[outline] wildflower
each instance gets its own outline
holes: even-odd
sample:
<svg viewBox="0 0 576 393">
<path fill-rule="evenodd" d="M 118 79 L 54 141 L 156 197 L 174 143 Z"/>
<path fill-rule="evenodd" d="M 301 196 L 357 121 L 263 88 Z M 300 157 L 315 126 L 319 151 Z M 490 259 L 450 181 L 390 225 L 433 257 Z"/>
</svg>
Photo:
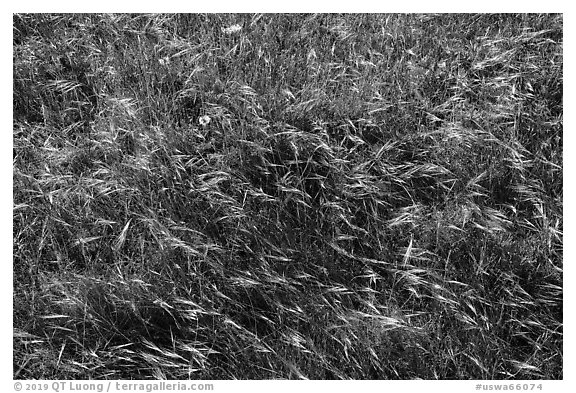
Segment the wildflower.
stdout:
<svg viewBox="0 0 576 393">
<path fill-rule="evenodd" d="M 222 28 L 222 31 L 223 33 L 228 35 L 236 33 L 240 31 L 241 31 L 242 27 L 238 24 L 235 24 L 226 28 Z"/>
<path fill-rule="evenodd" d="M 167 55 L 166 57 L 160 59 L 157 61 L 161 64 L 160 65 L 164 66 L 168 66 L 170 63 L 170 59 Z"/>
<path fill-rule="evenodd" d="M 205 126 L 209 124 L 211 120 L 210 116 L 204 115 L 200 117 L 198 121 L 201 126 Z"/>
</svg>

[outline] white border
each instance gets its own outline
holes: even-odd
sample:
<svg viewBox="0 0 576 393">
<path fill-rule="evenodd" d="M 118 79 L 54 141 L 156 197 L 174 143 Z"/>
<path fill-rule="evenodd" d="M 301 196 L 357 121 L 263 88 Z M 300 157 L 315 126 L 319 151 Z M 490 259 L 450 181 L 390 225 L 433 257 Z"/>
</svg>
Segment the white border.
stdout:
<svg viewBox="0 0 576 393">
<path fill-rule="evenodd" d="M 258 12 L 274 13 L 278 12 L 303 13 L 313 12 L 330 13 L 338 12 L 353 13 L 361 12 L 366 13 L 436 13 L 485 12 L 489 13 L 512 12 L 559 13 L 566 11 L 567 7 L 565 2 L 556 0 L 548 1 L 537 0 L 517 1 L 490 0 L 470 2 L 451 0 L 430 1 L 422 0 L 396 1 L 392 2 L 367 0 L 343 0 L 329 1 L 325 0 L 315 1 L 310 0 L 268 1 L 259 0 L 191 1 L 125 1 L 103 0 L 95 2 L 26 0 L 28 1 L 12 2 L 7 5 L 11 12 L 100 12 L 104 11 L 109 12 L 193 12 L 197 13 L 208 12 L 234 13 L 239 12 L 249 13 Z"/>
</svg>

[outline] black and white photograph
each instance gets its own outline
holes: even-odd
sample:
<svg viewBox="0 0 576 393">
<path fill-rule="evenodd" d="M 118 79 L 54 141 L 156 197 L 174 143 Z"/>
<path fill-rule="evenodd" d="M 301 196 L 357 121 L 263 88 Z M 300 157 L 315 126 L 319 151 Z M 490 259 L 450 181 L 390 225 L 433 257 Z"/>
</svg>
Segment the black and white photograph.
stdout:
<svg viewBox="0 0 576 393">
<path fill-rule="evenodd" d="M 196 390 L 211 390 L 210 380 L 466 380 L 523 381 L 538 393 L 541 380 L 564 380 L 563 294 L 563 13 L 196 13 L 12 13 L 12 294 L 12 376 L 15 386 L 27 381 L 208 381 Z M 92 384 L 70 384 L 59 391 L 91 391 Z"/>
</svg>

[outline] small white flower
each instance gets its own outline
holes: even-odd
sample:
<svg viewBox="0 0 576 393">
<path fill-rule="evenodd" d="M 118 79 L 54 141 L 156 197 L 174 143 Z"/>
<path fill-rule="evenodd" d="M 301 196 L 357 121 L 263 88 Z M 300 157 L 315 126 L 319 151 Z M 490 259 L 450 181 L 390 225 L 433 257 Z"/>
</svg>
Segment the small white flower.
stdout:
<svg viewBox="0 0 576 393">
<path fill-rule="evenodd" d="M 223 33 L 228 35 L 236 33 L 241 31 L 242 29 L 242 28 L 239 24 L 235 24 L 226 28 L 222 28 L 222 31 Z"/>
<path fill-rule="evenodd" d="M 209 124 L 211 120 L 211 118 L 207 115 L 203 115 L 198 119 L 199 123 L 201 126 L 205 126 Z"/>
<path fill-rule="evenodd" d="M 167 55 L 166 57 L 159 59 L 158 61 L 161 65 L 166 66 L 170 64 L 170 59 Z"/>
</svg>

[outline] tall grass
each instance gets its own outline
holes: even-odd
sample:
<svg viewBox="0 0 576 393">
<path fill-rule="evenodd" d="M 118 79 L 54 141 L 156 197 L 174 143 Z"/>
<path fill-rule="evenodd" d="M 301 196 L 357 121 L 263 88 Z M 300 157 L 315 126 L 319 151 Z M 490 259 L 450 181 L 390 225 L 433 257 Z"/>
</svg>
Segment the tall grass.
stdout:
<svg viewBox="0 0 576 393">
<path fill-rule="evenodd" d="M 128 378 L 212 379 L 308 378 L 313 379 L 562 379 L 562 131 L 563 39 L 561 15 L 183 15 L 14 15 L 13 155 L 14 377 L 26 379 Z"/>
</svg>

